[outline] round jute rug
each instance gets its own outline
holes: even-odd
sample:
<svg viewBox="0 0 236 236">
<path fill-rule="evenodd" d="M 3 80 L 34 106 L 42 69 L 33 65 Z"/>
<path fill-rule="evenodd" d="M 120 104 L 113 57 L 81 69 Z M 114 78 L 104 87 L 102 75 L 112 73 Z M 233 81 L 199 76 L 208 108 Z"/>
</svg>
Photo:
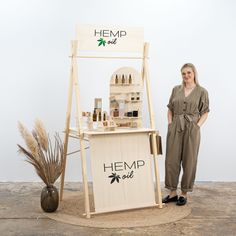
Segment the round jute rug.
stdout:
<svg viewBox="0 0 236 236">
<path fill-rule="evenodd" d="M 64 192 L 64 198 L 60 205 L 58 209 L 55 213 L 45 213 L 45 215 L 54 220 L 65 223 L 82 226 L 102 228 L 124 228 L 137 227 L 152 226 L 174 222 L 186 217 L 191 213 L 191 208 L 187 205 L 179 207 L 172 203 L 167 204 L 161 209 L 154 207 L 124 211 L 93 215 L 90 219 L 86 219 L 83 215 L 84 211 L 84 197 L 82 192 L 70 192 L 66 191 L 68 192 Z M 90 204 L 91 208 L 91 212 L 95 210 L 91 200 Z M 90 194 L 90 200 L 92 197 Z"/>
</svg>

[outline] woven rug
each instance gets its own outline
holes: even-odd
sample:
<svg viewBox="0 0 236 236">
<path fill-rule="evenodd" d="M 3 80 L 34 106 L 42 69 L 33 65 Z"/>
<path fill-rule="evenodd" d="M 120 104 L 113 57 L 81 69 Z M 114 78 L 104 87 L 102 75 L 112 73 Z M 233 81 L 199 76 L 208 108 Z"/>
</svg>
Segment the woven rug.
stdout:
<svg viewBox="0 0 236 236">
<path fill-rule="evenodd" d="M 184 206 L 176 206 L 175 203 L 171 203 L 167 204 L 161 209 L 157 207 L 144 208 L 140 209 L 121 211 L 117 212 L 107 213 L 92 215 L 90 219 L 86 219 L 84 215 L 84 197 L 82 192 L 77 192 L 65 191 L 63 200 L 60 204 L 58 210 L 54 213 L 45 213 L 46 216 L 54 220 L 65 223 L 76 225 L 89 227 L 108 228 L 123 228 L 136 227 L 153 226 L 158 225 L 165 224 L 177 221 L 186 217 L 191 213 L 191 207 L 187 204 Z M 94 210 L 93 201 L 90 201 L 90 206 L 92 213 Z M 90 195 L 90 200 L 92 199 L 92 196 Z"/>
</svg>

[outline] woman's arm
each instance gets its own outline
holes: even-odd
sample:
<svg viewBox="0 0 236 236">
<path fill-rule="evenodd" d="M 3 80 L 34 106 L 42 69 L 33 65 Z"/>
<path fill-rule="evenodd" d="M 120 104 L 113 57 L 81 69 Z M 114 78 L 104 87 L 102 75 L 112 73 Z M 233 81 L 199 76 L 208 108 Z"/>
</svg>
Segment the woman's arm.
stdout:
<svg viewBox="0 0 236 236">
<path fill-rule="evenodd" d="M 206 120 L 208 116 L 208 112 L 207 112 L 203 114 L 200 118 L 197 123 L 197 124 L 200 128 Z"/>
<path fill-rule="evenodd" d="M 170 109 L 168 109 L 167 117 L 168 119 L 168 124 L 171 124 L 172 122 L 173 117 L 172 113 Z"/>
</svg>

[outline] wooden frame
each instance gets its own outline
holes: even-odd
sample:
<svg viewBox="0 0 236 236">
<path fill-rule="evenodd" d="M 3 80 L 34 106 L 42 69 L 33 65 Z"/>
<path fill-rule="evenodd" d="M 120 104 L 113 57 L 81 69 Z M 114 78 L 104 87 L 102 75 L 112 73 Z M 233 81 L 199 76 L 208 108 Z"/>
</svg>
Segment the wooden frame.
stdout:
<svg viewBox="0 0 236 236">
<path fill-rule="evenodd" d="M 155 131 L 155 124 L 153 108 L 151 92 L 150 83 L 148 63 L 149 43 L 144 43 L 143 53 L 143 57 L 113 57 L 83 56 L 77 55 L 78 47 L 78 40 L 71 41 L 71 60 L 70 79 L 68 95 L 68 101 L 67 108 L 65 129 L 64 140 L 64 154 L 65 156 L 63 165 L 63 169 L 61 177 L 60 196 L 60 200 L 63 200 L 63 195 L 65 174 L 68 146 L 69 137 L 75 137 L 79 138 L 80 142 L 80 149 L 82 169 L 83 184 L 83 188 L 85 201 L 85 212 L 86 218 L 90 218 L 92 213 L 90 212 L 89 197 L 88 187 L 87 172 L 86 158 L 85 151 L 85 141 L 84 137 L 85 133 L 82 127 L 82 113 L 80 105 L 80 93 L 78 81 L 78 77 L 77 58 L 95 58 L 126 59 L 142 59 L 142 72 L 141 72 L 143 84 L 145 84 L 148 103 L 149 116 L 150 122 L 150 129 Z M 151 132 L 151 138 L 153 150 L 153 154 L 155 175 L 156 184 L 157 200 L 157 205 L 160 209 L 163 206 L 162 201 L 160 183 L 160 178 L 159 174 L 158 165 L 156 143 L 156 132 Z M 72 102 L 73 91 L 75 92 L 76 100 L 76 132 L 71 130 L 70 127 L 71 116 Z"/>
</svg>

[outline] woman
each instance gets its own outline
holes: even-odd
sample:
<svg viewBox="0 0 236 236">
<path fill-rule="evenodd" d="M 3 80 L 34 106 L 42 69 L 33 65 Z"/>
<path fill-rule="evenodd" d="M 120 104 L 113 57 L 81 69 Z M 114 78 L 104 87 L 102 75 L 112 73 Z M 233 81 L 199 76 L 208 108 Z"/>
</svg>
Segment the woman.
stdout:
<svg viewBox="0 0 236 236">
<path fill-rule="evenodd" d="M 198 82 L 196 69 L 194 65 L 190 63 L 186 63 L 181 69 L 182 77 L 182 85 L 175 86 L 172 91 L 168 106 L 168 124 L 167 143 L 165 167 L 165 187 L 171 191 L 162 201 L 163 203 L 174 202 L 180 206 L 187 204 L 187 192 L 192 192 L 195 178 L 198 152 L 200 141 L 200 128 L 207 118 L 209 110 L 209 103 L 207 90 L 200 86 Z M 176 191 L 179 180 L 179 176 L 182 164 L 183 174 L 181 182 L 181 194 L 179 198 Z"/>
</svg>

